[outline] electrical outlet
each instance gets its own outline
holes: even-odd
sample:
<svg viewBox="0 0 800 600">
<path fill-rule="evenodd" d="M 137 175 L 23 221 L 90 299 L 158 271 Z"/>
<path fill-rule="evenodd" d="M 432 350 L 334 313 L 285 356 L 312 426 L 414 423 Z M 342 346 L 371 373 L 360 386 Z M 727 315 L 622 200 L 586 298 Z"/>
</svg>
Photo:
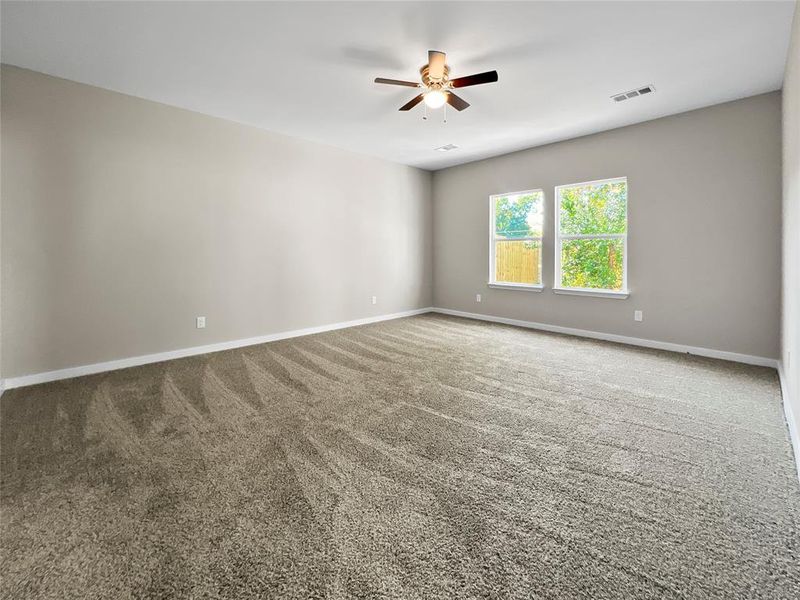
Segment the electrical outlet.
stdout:
<svg viewBox="0 0 800 600">
<path fill-rule="evenodd" d="M 643 320 L 643 312 L 640 310 L 635 310 L 634 313 L 634 320 L 638 322 L 644 321 Z"/>
<path fill-rule="evenodd" d="M 196 318 L 196 326 L 199 330 L 206 327 L 206 317 L 202 316 Z"/>
<path fill-rule="evenodd" d="M 371 300 L 372 305 L 376 305 L 377 303 L 377 296 L 373 296 L 372 295 Z"/>
<path fill-rule="evenodd" d="M 482 301 L 481 294 L 476 294 L 476 302 L 480 303 Z"/>
</svg>

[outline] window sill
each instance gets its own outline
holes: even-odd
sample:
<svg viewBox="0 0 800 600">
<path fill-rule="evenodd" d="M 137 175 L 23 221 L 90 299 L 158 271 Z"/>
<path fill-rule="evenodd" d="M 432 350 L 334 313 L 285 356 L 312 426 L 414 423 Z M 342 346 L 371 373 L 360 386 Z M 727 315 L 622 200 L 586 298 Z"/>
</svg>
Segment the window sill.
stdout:
<svg viewBox="0 0 800 600">
<path fill-rule="evenodd" d="M 629 291 L 618 291 L 598 290 L 574 288 L 553 288 L 553 292 L 557 294 L 587 296 L 617 299 L 625 299 L 629 297 Z"/>
<path fill-rule="evenodd" d="M 542 292 L 543 288 L 543 285 L 505 283 L 487 283 L 488 287 L 492 288 L 503 289 L 517 290 L 535 292 Z"/>
</svg>

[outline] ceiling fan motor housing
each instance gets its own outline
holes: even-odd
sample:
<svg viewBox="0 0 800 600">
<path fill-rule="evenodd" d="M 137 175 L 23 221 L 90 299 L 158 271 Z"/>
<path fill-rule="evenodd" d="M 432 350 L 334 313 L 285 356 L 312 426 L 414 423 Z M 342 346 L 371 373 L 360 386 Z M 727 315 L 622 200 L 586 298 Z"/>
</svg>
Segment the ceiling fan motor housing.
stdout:
<svg viewBox="0 0 800 600">
<path fill-rule="evenodd" d="M 440 79 L 435 79 L 430 76 L 430 68 L 429 63 L 420 68 L 420 73 L 422 82 L 425 87 L 436 89 L 442 89 L 446 87 L 449 81 L 449 75 L 450 69 L 446 64 L 444 67 L 443 75 Z"/>
</svg>

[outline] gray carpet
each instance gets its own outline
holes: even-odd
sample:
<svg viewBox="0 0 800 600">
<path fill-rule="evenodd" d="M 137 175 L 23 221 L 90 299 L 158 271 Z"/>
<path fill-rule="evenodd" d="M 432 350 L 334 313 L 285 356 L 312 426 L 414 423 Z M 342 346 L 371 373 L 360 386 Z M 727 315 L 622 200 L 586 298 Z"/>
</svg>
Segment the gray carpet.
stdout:
<svg viewBox="0 0 800 600">
<path fill-rule="evenodd" d="M 434 315 L 422 316 L 9 391 L 1 400 L 2 598 L 295 598 L 790 599 L 800 590 L 800 491 L 782 417 L 778 380 L 772 370 Z"/>
</svg>

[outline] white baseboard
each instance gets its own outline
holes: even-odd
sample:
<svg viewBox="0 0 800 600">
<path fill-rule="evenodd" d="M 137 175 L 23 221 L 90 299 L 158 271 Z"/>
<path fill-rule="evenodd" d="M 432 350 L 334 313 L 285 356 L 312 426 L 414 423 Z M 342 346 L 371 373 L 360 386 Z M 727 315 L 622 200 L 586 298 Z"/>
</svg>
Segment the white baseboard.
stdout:
<svg viewBox="0 0 800 600">
<path fill-rule="evenodd" d="M 754 365 L 778 368 L 778 359 L 742 354 L 706 348 L 632 337 L 534 322 L 460 311 L 435 307 L 432 312 L 517 326 L 526 328 L 614 342 L 624 344 L 720 359 Z"/>
<path fill-rule="evenodd" d="M 691 354 L 749 364 L 778 368 L 780 363 L 775 359 L 632 337 L 495 316 L 434 307 L 418 309 L 272 334 L 152 354 L 16 377 L 0 380 L 0 390 L 20 387 L 147 364 L 263 343 L 389 320 L 432 312 L 541 330 L 644 347 Z"/>
<path fill-rule="evenodd" d="M 782 361 L 778 362 L 778 370 L 782 394 L 784 414 L 790 437 L 791 443 L 793 448 L 795 461 L 798 477 L 800 480 L 800 429 L 799 431 L 800 424 L 793 413 L 790 400 L 790 392 L 787 378 L 784 370 Z"/>
<path fill-rule="evenodd" d="M 34 374 L 9 378 L 3 381 L 5 389 L 9 389 L 104 372 L 203 354 L 238 348 L 291 338 L 384 321 L 431 312 L 432 308 L 424 308 L 342 322 L 242 339 L 152 354 Z"/>
</svg>

